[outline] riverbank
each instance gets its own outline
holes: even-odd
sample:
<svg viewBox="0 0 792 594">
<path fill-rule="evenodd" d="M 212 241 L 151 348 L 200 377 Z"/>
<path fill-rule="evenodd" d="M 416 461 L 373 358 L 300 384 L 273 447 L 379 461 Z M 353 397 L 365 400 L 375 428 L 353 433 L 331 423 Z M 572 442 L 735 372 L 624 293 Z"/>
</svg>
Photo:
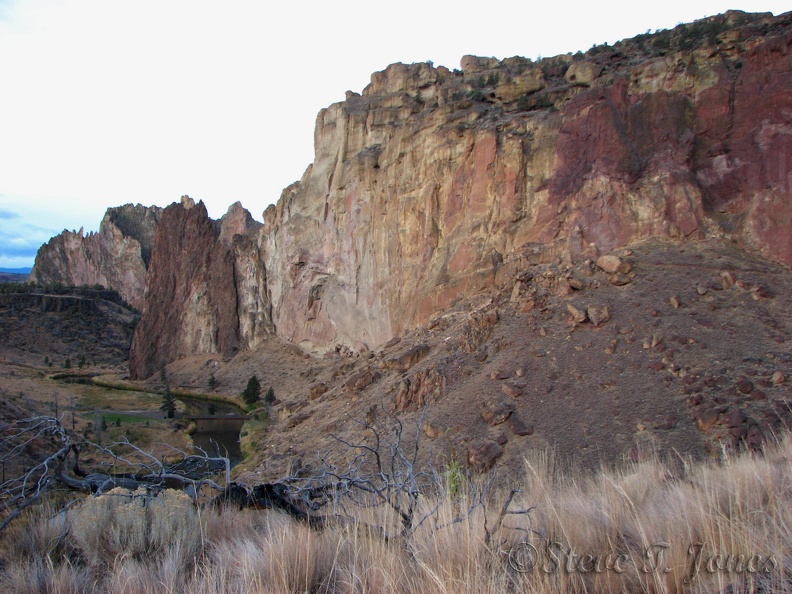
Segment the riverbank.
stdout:
<svg viewBox="0 0 792 594">
<path fill-rule="evenodd" d="M 191 444 L 190 450 L 205 452 L 216 450 L 218 454 L 228 456 L 234 465 L 239 464 L 244 458 L 240 445 L 240 435 L 245 421 L 249 419 L 247 412 L 240 404 L 239 399 L 219 394 L 211 394 L 177 387 L 169 389 L 177 402 L 177 422 L 182 424 L 180 428 L 185 440 Z M 132 408 L 135 404 L 135 397 L 121 398 L 124 405 L 121 410 L 115 407 L 93 409 L 94 425 L 101 420 L 102 425 L 109 427 L 128 426 L 151 422 L 167 422 L 159 408 L 164 391 L 125 380 L 118 374 L 105 374 L 95 371 L 65 372 L 61 371 L 47 376 L 48 380 L 76 385 L 89 385 L 102 390 L 114 391 L 118 394 L 140 394 L 140 407 Z M 201 419 L 201 431 L 195 421 L 196 417 Z M 102 403 L 92 398 L 92 403 L 98 406 Z M 229 416 L 235 418 L 229 427 Z"/>
</svg>

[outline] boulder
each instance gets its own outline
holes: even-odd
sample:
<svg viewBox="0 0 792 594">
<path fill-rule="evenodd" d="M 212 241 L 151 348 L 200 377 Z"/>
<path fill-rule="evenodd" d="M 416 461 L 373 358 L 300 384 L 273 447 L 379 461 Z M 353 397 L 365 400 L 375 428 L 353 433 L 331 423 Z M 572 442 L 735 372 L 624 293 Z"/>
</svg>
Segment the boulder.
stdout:
<svg viewBox="0 0 792 594">
<path fill-rule="evenodd" d="M 506 421 L 515 409 L 514 405 L 501 397 L 494 396 L 489 398 L 482 403 L 480 413 L 483 420 L 488 424 L 492 426 L 498 425 Z"/>
<path fill-rule="evenodd" d="M 590 61 L 582 60 L 571 62 L 565 74 L 565 79 L 570 83 L 588 86 L 599 76 L 603 69 L 601 65 Z"/>
<path fill-rule="evenodd" d="M 587 308 L 587 315 L 589 319 L 595 327 L 599 326 L 610 320 L 610 313 L 608 308 L 605 304 L 600 306 L 594 305 L 589 305 Z"/>
<path fill-rule="evenodd" d="M 497 460 L 503 453 L 503 449 L 497 442 L 489 440 L 483 440 L 471 445 L 468 451 L 468 462 L 473 469 L 480 473 L 490 470 L 494 465 Z"/>
</svg>

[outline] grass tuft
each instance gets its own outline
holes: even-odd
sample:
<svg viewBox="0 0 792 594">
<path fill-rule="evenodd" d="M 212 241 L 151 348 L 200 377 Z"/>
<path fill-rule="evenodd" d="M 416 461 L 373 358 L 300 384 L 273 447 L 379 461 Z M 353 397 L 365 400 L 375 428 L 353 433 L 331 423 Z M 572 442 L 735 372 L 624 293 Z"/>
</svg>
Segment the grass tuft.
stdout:
<svg viewBox="0 0 792 594">
<path fill-rule="evenodd" d="M 556 469 L 552 457 L 536 455 L 526 461 L 519 492 L 509 509 L 531 509 L 530 513 L 505 515 L 501 526 L 497 521 L 506 493 L 493 493 L 487 507 L 466 515 L 468 486 L 443 502 L 420 500 L 421 507 L 438 511 L 407 539 L 384 540 L 376 530 L 365 530 L 364 526 L 394 527 L 397 523 L 380 508 L 359 510 L 359 524 L 347 523 L 316 532 L 275 512 L 233 509 L 197 510 L 186 496 L 169 490 L 153 498 L 120 490 L 86 500 L 62 514 L 42 507 L 9 530 L 0 553 L 0 591 L 128 593 L 169 592 L 214 593 L 389 593 L 492 594 L 506 592 L 657 593 L 704 592 L 792 593 L 792 438 L 787 438 L 765 453 L 727 457 L 718 463 L 666 462 L 658 458 L 591 476 Z"/>
</svg>

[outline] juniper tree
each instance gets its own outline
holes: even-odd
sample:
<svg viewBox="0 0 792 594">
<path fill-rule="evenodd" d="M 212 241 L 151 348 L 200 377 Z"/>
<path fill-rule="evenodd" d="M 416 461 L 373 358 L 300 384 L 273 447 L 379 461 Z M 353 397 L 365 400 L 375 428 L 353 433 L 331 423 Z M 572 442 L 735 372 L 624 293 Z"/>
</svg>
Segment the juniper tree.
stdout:
<svg viewBox="0 0 792 594">
<path fill-rule="evenodd" d="M 173 419 L 175 415 L 175 399 L 171 393 L 164 362 L 160 369 L 160 376 L 164 386 L 163 401 L 160 410 L 166 413 L 168 419 Z"/>
<path fill-rule="evenodd" d="M 249 379 L 249 380 L 245 389 L 242 393 L 243 400 L 248 404 L 252 404 L 258 401 L 261 393 L 261 386 L 256 374 Z"/>
<path fill-rule="evenodd" d="M 168 385 L 166 385 L 165 390 L 163 396 L 163 401 L 159 409 L 167 414 L 167 418 L 172 419 L 174 418 L 176 408 L 175 403 L 175 399 L 172 394 Z"/>
<path fill-rule="evenodd" d="M 274 404 L 276 399 L 275 396 L 273 388 L 270 386 L 268 390 L 265 395 L 264 400 L 266 404 L 270 405 Z"/>
</svg>

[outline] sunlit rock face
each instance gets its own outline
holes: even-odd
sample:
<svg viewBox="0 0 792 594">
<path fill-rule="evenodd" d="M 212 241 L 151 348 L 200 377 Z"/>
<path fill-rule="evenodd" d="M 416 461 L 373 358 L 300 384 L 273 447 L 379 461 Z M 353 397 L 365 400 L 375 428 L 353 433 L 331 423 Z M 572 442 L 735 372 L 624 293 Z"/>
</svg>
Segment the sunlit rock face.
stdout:
<svg viewBox="0 0 792 594">
<path fill-rule="evenodd" d="M 395 64 L 374 75 L 365 90 L 321 111 L 316 120 L 315 158 L 300 181 L 287 188 L 259 225 L 236 203 L 219 223 L 209 220 L 202 205 L 173 205 L 160 216 L 146 277 L 142 319 L 132 350 L 132 373 L 143 378 L 164 361 L 196 353 L 253 348 L 273 333 L 317 354 L 342 345 L 357 350 L 372 348 L 422 323 L 460 298 L 503 286 L 535 262 L 594 260 L 614 249 L 651 236 L 685 241 L 722 236 L 776 261 L 792 266 L 792 171 L 792 13 L 778 17 L 732 12 L 667 31 L 538 62 L 516 57 L 502 60 L 465 56 L 458 72 L 426 64 Z M 96 282 L 89 239 L 64 233 L 37 263 L 37 272 L 66 252 L 70 263 L 52 267 L 66 277 Z M 116 276 L 103 283 L 127 293 L 139 304 L 146 261 L 142 247 L 138 259 L 111 259 Z M 102 234 L 123 236 L 123 227 L 103 226 Z"/>
<path fill-rule="evenodd" d="M 315 134 L 316 156 L 300 182 L 286 190 L 277 205 L 265 213 L 265 257 L 274 323 L 279 335 L 318 351 L 340 342 L 354 348 L 373 347 L 423 322 L 458 298 L 500 284 L 533 261 L 588 259 L 643 238 L 658 237 L 691 240 L 724 235 L 775 260 L 792 265 L 789 159 L 792 154 L 792 72 L 790 16 L 731 14 L 587 54 L 584 59 L 562 56 L 536 63 L 523 59 L 463 58 L 461 73 L 424 64 L 394 65 L 374 75 L 365 91 L 319 112 Z"/>
<path fill-rule="evenodd" d="M 156 226 L 163 210 L 158 207 L 148 207 L 129 204 L 108 209 L 100 225 L 99 231 L 85 236 L 82 231 L 72 232 L 65 230 L 39 249 L 30 279 L 41 284 L 90 285 L 98 284 L 117 290 L 128 303 L 139 310 L 143 308 L 146 272 L 151 255 Z"/>
</svg>

